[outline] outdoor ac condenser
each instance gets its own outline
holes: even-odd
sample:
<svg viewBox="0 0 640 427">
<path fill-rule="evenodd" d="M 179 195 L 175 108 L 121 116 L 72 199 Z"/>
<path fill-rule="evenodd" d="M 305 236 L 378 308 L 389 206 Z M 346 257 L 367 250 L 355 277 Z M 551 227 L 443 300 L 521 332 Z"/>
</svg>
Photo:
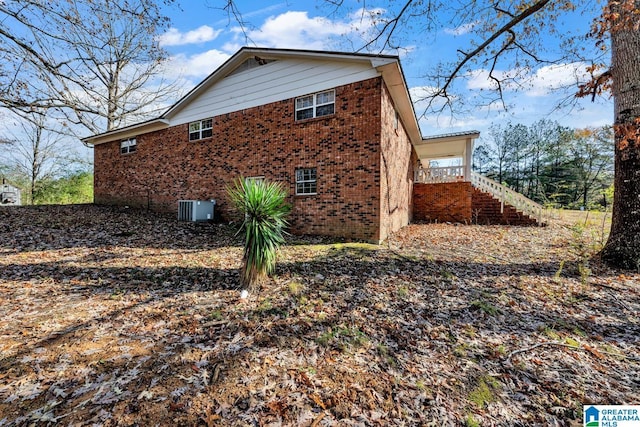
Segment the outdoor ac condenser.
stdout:
<svg viewBox="0 0 640 427">
<path fill-rule="evenodd" d="M 213 220 L 214 216 L 215 200 L 204 201 L 190 200 L 178 200 L 178 220 L 181 221 L 193 221 L 191 222 Z"/>
</svg>

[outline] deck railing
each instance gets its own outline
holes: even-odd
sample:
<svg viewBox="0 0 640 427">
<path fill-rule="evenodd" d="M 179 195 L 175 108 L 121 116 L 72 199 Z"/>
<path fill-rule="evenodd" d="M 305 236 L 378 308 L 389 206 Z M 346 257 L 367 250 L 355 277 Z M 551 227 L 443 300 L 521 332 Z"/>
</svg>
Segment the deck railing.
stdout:
<svg viewBox="0 0 640 427">
<path fill-rule="evenodd" d="M 465 179 L 465 166 L 449 166 L 447 167 L 418 168 L 415 171 L 414 183 L 427 183 L 427 184 L 471 181 L 472 185 L 480 190 L 493 195 L 501 204 L 501 213 L 503 213 L 505 204 L 511 205 L 519 211 L 537 220 L 541 226 L 544 218 L 548 219 L 549 213 L 544 207 L 521 194 L 491 179 L 477 173 L 471 172 L 470 179 Z"/>
<path fill-rule="evenodd" d="M 547 212 L 544 207 L 521 194 L 491 179 L 472 171 L 471 178 L 472 185 L 480 190 L 491 194 L 501 202 L 501 214 L 504 209 L 504 204 L 508 204 L 514 207 L 519 211 L 533 218 L 537 219 L 539 225 L 543 225 L 543 217 L 546 217 Z"/>
<path fill-rule="evenodd" d="M 450 166 L 448 167 L 443 167 L 421 168 L 416 169 L 415 172 L 414 182 L 419 183 L 441 183 L 465 181 L 464 174 L 465 166 Z"/>
</svg>

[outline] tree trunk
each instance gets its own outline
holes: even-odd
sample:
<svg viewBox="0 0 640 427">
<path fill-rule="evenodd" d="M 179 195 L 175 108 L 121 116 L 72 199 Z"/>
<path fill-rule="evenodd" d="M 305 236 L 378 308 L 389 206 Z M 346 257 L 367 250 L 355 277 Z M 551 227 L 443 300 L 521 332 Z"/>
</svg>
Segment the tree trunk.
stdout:
<svg viewBox="0 0 640 427">
<path fill-rule="evenodd" d="M 612 53 L 611 68 L 613 87 L 614 108 L 615 154 L 614 197 L 611 233 L 607 242 L 601 253 L 602 258 L 609 266 L 627 269 L 640 270 L 640 60 L 640 29 L 634 26 L 635 19 L 627 9 L 617 7 L 610 1 L 610 7 L 619 14 L 620 25 L 613 21 L 611 32 L 611 47 Z M 635 7 L 640 9 L 640 0 L 635 0 Z"/>
</svg>

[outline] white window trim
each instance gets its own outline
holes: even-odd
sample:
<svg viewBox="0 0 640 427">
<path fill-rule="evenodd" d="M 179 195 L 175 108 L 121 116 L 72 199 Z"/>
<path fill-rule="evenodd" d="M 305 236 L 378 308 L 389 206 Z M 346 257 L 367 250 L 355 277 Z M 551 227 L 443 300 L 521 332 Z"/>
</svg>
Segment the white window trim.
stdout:
<svg viewBox="0 0 640 427">
<path fill-rule="evenodd" d="M 313 167 L 309 167 L 307 168 L 297 168 L 295 171 L 295 195 L 305 196 L 310 195 L 317 195 L 317 168 Z M 304 171 L 307 170 L 315 170 L 315 179 L 306 179 L 298 180 L 298 171 Z M 314 192 L 298 192 L 299 187 L 298 184 L 310 183 L 311 182 L 315 183 L 316 191 Z M 303 187 L 304 189 L 304 184 Z"/>
<path fill-rule="evenodd" d="M 298 121 L 307 120 L 320 117 L 324 117 L 330 115 L 335 114 L 335 89 L 332 89 L 324 91 L 318 92 L 299 97 L 295 99 L 295 120 Z M 318 107 L 326 106 L 327 105 L 333 105 L 334 107 L 332 113 L 319 116 L 317 115 L 317 111 Z M 298 100 L 300 99 L 307 98 L 312 97 L 313 101 L 312 105 L 298 108 Z M 322 103 L 318 103 L 318 96 L 331 92 L 332 96 L 332 101 Z M 309 110 L 310 108 L 312 111 L 312 116 L 298 119 L 298 111 Z"/>
<path fill-rule="evenodd" d="M 189 141 L 195 141 L 207 138 L 211 136 L 204 137 L 202 136 L 204 131 L 211 130 L 211 133 L 213 133 L 213 118 L 208 118 L 189 123 L 188 136 L 189 134 Z M 190 127 L 194 124 L 198 124 L 199 127 L 198 130 L 192 131 Z M 210 122 L 210 127 L 204 127 L 204 122 Z M 191 137 L 192 134 L 197 134 L 199 137 L 192 139 Z"/>
<path fill-rule="evenodd" d="M 124 155 L 125 154 L 131 154 L 136 152 L 137 150 L 137 141 L 135 137 L 134 138 L 130 138 L 123 140 L 120 141 L 120 153 Z"/>
</svg>

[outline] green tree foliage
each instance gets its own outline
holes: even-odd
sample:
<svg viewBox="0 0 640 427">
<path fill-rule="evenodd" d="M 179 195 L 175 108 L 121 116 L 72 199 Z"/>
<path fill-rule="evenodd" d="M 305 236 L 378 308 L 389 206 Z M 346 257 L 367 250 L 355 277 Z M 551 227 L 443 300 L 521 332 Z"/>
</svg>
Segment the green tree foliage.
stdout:
<svg viewBox="0 0 640 427">
<path fill-rule="evenodd" d="M 28 190 L 31 184 L 29 177 L 23 174 L 15 173 L 17 171 L 0 167 L 0 170 L 10 183 L 22 190 L 22 203 L 39 205 L 50 204 L 72 204 L 93 203 L 93 174 L 87 170 L 79 170 L 68 173 L 62 176 L 46 178 L 38 182 L 32 195 Z"/>
<path fill-rule="evenodd" d="M 89 161 L 73 147 L 74 143 L 63 136 L 55 121 L 48 118 L 45 111 L 34 110 L 30 113 L 16 114 L 8 117 L 13 118 L 16 122 L 14 129 L 8 132 L 9 137 L 4 139 L 3 149 L 0 163 L 3 167 L 5 174 L 10 176 L 12 181 L 19 183 L 23 191 L 23 204 L 62 203 L 73 203 L 75 196 L 64 199 L 53 195 L 58 187 L 64 183 L 65 179 L 82 173 L 89 175 L 90 166 Z M 82 202 L 91 201 L 84 198 Z"/>
<path fill-rule="evenodd" d="M 72 204 L 93 203 L 93 174 L 87 171 L 79 171 L 64 176 L 54 180 L 44 182 L 36 196 L 38 204 Z"/>
<path fill-rule="evenodd" d="M 529 126 L 508 123 L 491 127 L 488 140 L 483 144 L 477 146 L 474 153 L 474 169 L 479 172 L 507 185 L 537 202 L 558 207 L 575 208 L 603 208 L 612 202 L 603 195 L 613 180 L 613 134 L 611 128 L 583 129 L 575 130 L 564 127 L 555 122 L 543 120 Z"/>
<path fill-rule="evenodd" d="M 275 268 L 277 250 L 284 241 L 285 229 L 287 225 L 287 217 L 290 211 L 290 207 L 286 202 L 287 192 L 281 184 L 276 182 L 268 182 L 264 180 L 246 179 L 241 177 L 235 181 L 233 185 L 227 188 L 228 195 L 236 208 L 244 217 L 240 230 L 244 233 L 245 239 L 244 251 L 240 277 L 243 288 L 252 292 L 258 290 L 260 285 Z"/>
</svg>

